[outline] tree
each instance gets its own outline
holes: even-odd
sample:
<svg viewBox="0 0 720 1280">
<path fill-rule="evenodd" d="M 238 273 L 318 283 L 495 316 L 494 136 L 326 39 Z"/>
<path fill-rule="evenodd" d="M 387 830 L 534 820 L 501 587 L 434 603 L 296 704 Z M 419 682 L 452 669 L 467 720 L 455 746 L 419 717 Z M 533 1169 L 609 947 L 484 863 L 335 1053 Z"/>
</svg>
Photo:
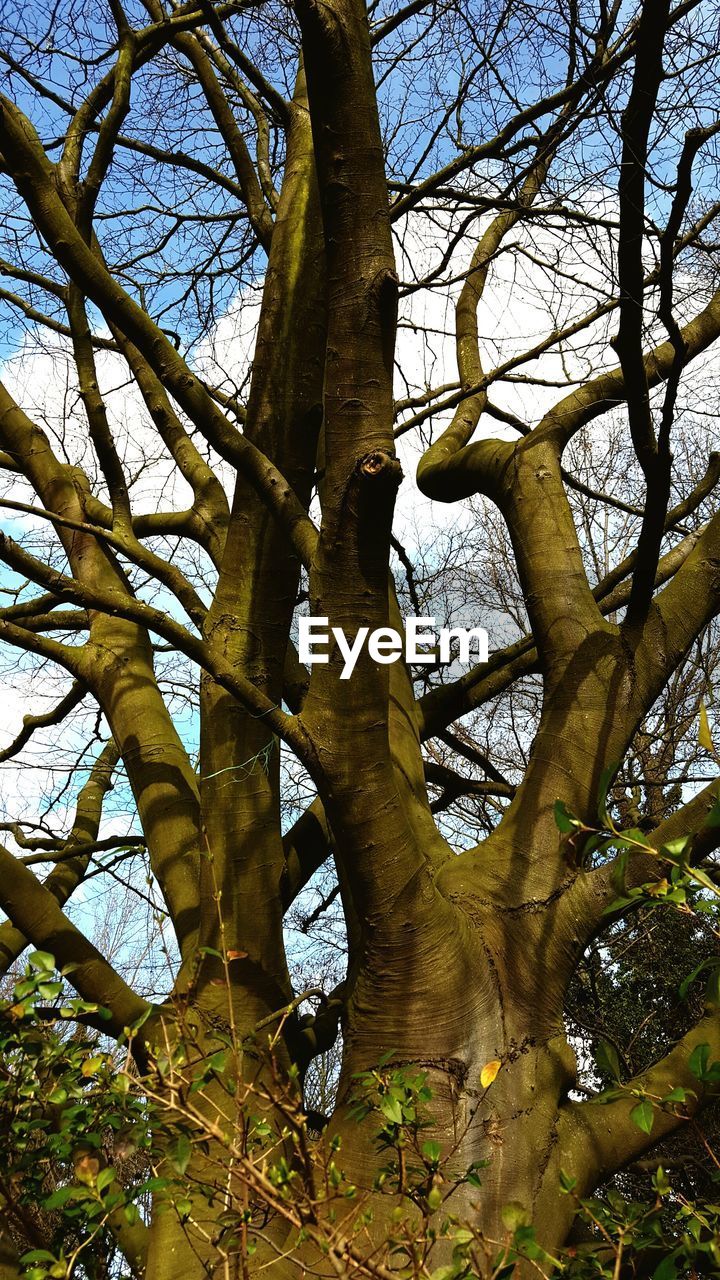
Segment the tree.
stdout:
<svg viewBox="0 0 720 1280">
<path fill-rule="evenodd" d="M 0 101 L 6 315 L 27 328 L 0 392 L 0 460 L 9 480 L 2 507 L 21 532 L 0 545 L 10 603 L 0 611 L 0 639 L 43 680 L 68 675 L 57 704 L 31 715 L 4 757 L 19 760 L 35 732 L 99 713 L 105 745 L 84 781 L 71 831 L 12 829 L 16 847 L 0 849 L 1 944 L 7 968 L 28 944 L 55 961 L 77 993 L 76 1017 L 130 1042 L 141 1075 L 161 1044 L 190 1047 L 202 1062 L 279 1020 L 274 1070 L 294 1080 L 343 1033 L 337 1103 L 329 1124 L 349 1180 L 370 1188 L 379 1167 L 375 1119 L 353 1107 L 357 1079 L 384 1060 L 425 1077 L 432 1092 L 432 1136 L 459 1171 L 487 1161 L 480 1183 L 459 1186 L 455 1204 L 492 1241 L 505 1237 L 508 1204 L 532 1218 L 544 1249 L 562 1249 L 576 1211 L 560 1173 L 584 1196 L 703 1109 L 717 1082 L 699 1062 L 720 1056 L 720 1020 L 714 1006 L 603 1108 L 573 1094 L 577 1065 L 563 1019 L 567 991 L 589 947 L 646 897 L 671 892 L 671 866 L 711 868 L 718 787 L 708 770 L 720 570 L 713 346 L 720 333 L 715 261 L 718 112 L 716 22 L 710 5 L 649 0 L 632 12 L 617 4 L 373 4 L 353 0 L 119 4 L 4 7 L 6 90 Z M 101 835 L 103 798 L 120 766 L 178 951 L 170 991 L 154 1000 L 130 983 L 65 906 L 104 850 L 133 851 L 126 835 Z M 402 624 L 399 602 L 439 580 L 467 602 L 501 601 L 511 640 L 472 668 L 378 663 L 364 649 L 349 681 L 339 651 L 303 670 L 293 641 L 302 608 L 347 633 Z M 332 856 L 348 936 L 348 972 L 308 1016 L 290 982 L 282 916 Z M 195 1181 L 210 1177 L 207 1148 L 190 1142 L 183 1166 L 189 1209 L 153 1214 L 143 1249 L 130 1246 L 129 1263 L 151 1280 L 207 1275 L 213 1243 L 190 1228 Z M 413 555 L 392 533 L 403 447 L 423 441 L 416 473 L 426 527 Z M 65 384 L 46 412 L 21 375 L 41 351 Z M 465 553 L 485 528 L 485 576 L 472 573 L 439 511 L 457 503 Z M 319 1266 L 308 1238 L 283 1262 L 282 1219 L 265 1241 L 273 1267 Z M 610 807 L 641 834 L 590 842 L 614 778 Z M 444 370 L 445 299 L 451 299 L 457 370 Z M 659 1098 L 685 1088 L 683 1107 L 647 1104 L 637 1124 L 637 1096 Z M 305 811 L 284 831 L 299 788 L 308 794 Z M 197 768 L 192 757 L 193 704 L 200 708 Z"/>
</svg>

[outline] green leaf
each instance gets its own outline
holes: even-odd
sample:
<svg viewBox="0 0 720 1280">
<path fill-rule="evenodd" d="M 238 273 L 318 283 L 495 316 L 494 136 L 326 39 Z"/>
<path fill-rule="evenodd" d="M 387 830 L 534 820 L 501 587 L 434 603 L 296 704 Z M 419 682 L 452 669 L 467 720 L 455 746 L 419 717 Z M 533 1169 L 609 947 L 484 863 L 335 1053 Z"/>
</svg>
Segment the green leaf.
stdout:
<svg viewBox="0 0 720 1280">
<path fill-rule="evenodd" d="M 711 827 L 720 826 L 720 796 L 717 796 L 714 801 L 713 805 L 706 817 L 704 821 L 704 827 Z"/>
<path fill-rule="evenodd" d="M 431 1273 L 430 1280 L 452 1280 L 457 1274 L 457 1270 L 454 1264 L 446 1264 L 437 1268 Z"/>
<path fill-rule="evenodd" d="M 179 1215 L 183 1220 L 189 1217 L 192 1211 L 192 1202 L 186 1197 L 182 1197 L 175 1201 L 175 1207 Z"/>
<path fill-rule="evenodd" d="M 720 1079 L 720 1061 L 715 1061 L 709 1065 L 710 1047 L 706 1042 L 696 1046 L 689 1058 L 688 1066 L 693 1075 L 704 1083 L 717 1083 Z"/>
<path fill-rule="evenodd" d="M 170 1158 L 172 1166 L 177 1174 L 182 1177 L 185 1173 L 189 1163 L 192 1149 L 189 1137 L 185 1134 L 181 1134 L 178 1138 L 173 1152 Z"/>
<path fill-rule="evenodd" d="M 704 998 L 704 1008 L 709 1011 L 712 1011 L 720 1008 L 720 963 L 716 963 L 712 969 L 708 977 L 705 989 Z"/>
<path fill-rule="evenodd" d="M 518 1229 L 529 1226 L 529 1216 L 528 1211 L 524 1205 L 518 1201 L 511 1201 L 502 1208 L 501 1215 L 504 1226 L 510 1231 L 516 1232 Z"/>
<path fill-rule="evenodd" d="M 563 835 L 567 835 L 581 828 L 582 824 L 567 808 L 564 801 L 558 799 L 554 805 L 554 817 L 557 828 Z"/>
<path fill-rule="evenodd" d="M 81 1069 L 81 1073 L 83 1077 L 88 1077 L 97 1073 L 106 1063 L 106 1057 L 103 1055 L 93 1055 L 85 1060 L 82 1064 Z"/>
<path fill-rule="evenodd" d="M 619 897 L 612 900 L 603 910 L 602 915 L 614 914 L 624 909 L 629 906 L 640 906 L 640 899 L 636 897 Z"/>
<path fill-rule="evenodd" d="M 43 1208 L 47 1210 L 51 1210 L 63 1208 L 66 1204 L 72 1201 L 87 1199 L 91 1194 L 86 1188 L 75 1185 L 60 1187 L 43 1200 Z"/>
<path fill-rule="evenodd" d="M 720 967 L 720 957 L 714 956 L 707 957 L 684 979 L 679 988 L 679 994 L 681 999 L 685 999 L 690 988 L 700 974 L 707 969 L 714 967 L 716 968 Z"/>
<path fill-rule="evenodd" d="M 613 836 L 609 843 L 619 850 L 624 849 L 633 850 L 639 846 L 651 853 L 655 852 L 647 843 L 645 833 L 639 828 L 635 827 L 631 827 Z"/>
<path fill-rule="evenodd" d="M 693 881 L 708 890 L 714 895 L 718 896 L 718 891 L 717 887 L 712 880 L 708 877 L 706 873 L 702 871 L 697 867 L 693 867 L 688 873 Z"/>
<path fill-rule="evenodd" d="M 654 1121 L 654 1111 L 652 1103 L 648 1099 L 643 1099 L 630 1111 L 631 1119 L 636 1126 L 642 1131 L 647 1134 L 651 1133 Z"/>
<path fill-rule="evenodd" d="M 421 1148 L 423 1156 L 434 1165 L 439 1161 L 441 1152 L 440 1144 L 432 1140 L 428 1140 L 423 1143 Z"/>
<path fill-rule="evenodd" d="M 665 843 L 662 847 L 662 852 L 666 854 L 669 858 L 673 860 L 681 858 L 687 849 L 689 843 L 692 838 L 689 834 L 671 840 Z"/>
<path fill-rule="evenodd" d="M 691 1073 L 698 1079 L 702 1080 L 704 1075 L 709 1057 L 710 1047 L 708 1043 L 702 1043 L 695 1046 L 690 1056 L 688 1063 L 688 1067 Z"/>
<path fill-rule="evenodd" d="M 473 1242 L 475 1238 L 473 1231 L 468 1228 L 459 1228 L 452 1238 L 454 1246 L 464 1246 Z"/>
<path fill-rule="evenodd" d="M 29 962 L 32 967 L 43 972 L 52 973 L 55 969 L 55 959 L 52 954 L 42 951 L 33 951 L 29 957 Z"/>
<path fill-rule="evenodd" d="M 383 1095 L 379 1101 L 379 1109 L 386 1119 L 392 1123 L 400 1125 L 403 1120 L 402 1108 L 399 1101 L 395 1098 L 388 1095 Z"/>
<path fill-rule="evenodd" d="M 51 1001 L 57 998 L 60 994 L 62 990 L 62 984 L 59 982 L 40 982 L 37 988 L 38 994 L 42 1000 Z"/>
<path fill-rule="evenodd" d="M 516 1230 L 514 1236 L 514 1243 L 517 1249 L 527 1258 L 531 1260 L 542 1261 L 546 1260 L 549 1256 L 536 1239 L 536 1229 L 530 1225 L 520 1225 Z"/>
<path fill-rule="evenodd" d="M 26 979 L 21 981 L 14 986 L 13 993 L 16 1000 L 22 1000 L 26 996 L 35 991 L 37 982 L 33 979 Z"/>
<path fill-rule="evenodd" d="M 115 1170 L 109 1166 L 99 1171 L 96 1181 L 96 1188 L 99 1194 L 100 1194 L 115 1181 Z"/>
<path fill-rule="evenodd" d="M 225 1071 L 227 1064 L 228 1054 L 226 1050 L 218 1050 L 211 1055 L 207 1063 L 207 1070 L 221 1074 Z"/>
<path fill-rule="evenodd" d="M 377 1064 L 377 1068 L 380 1069 L 387 1065 L 396 1054 L 396 1050 L 391 1049 L 384 1052 L 379 1059 Z"/>
<path fill-rule="evenodd" d="M 678 1248 L 662 1260 L 654 1271 L 652 1276 L 652 1280 L 676 1280 L 681 1267 L 683 1267 L 682 1253 L 682 1249 Z"/>
<path fill-rule="evenodd" d="M 616 1088 L 609 1088 L 592 1098 L 592 1105 L 606 1105 L 614 1101 L 623 1096 L 623 1090 Z"/>
<path fill-rule="evenodd" d="M 615 1047 L 611 1043 L 604 1039 L 599 1039 L 595 1057 L 596 1064 L 602 1075 L 609 1075 L 616 1080 L 620 1080 L 621 1072 L 620 1063 L 618 1053 Z"/>
<path fill-rule="evenodd" d="M 612 867 L 610 878 L 610 885 L 619 898 L 625 898 L 627 892 L 626 881 L 626 877 L 629 854 L 626 848 L 616 858 Z"/>
<path fill-rule="evenodd" d="M 170 1180 L 166 1178 L 156 1177 L 151 1177 L 146 1180 L 135 1188 L 135 1193 L 141 1195 L 146 1192 L 157 1193 L 166 1190 L 170 1184 Z"/>
<path fill-rule="evenodd" d="M 601 775 L 598 792 L 598 814 L 600 819 L 606 826 L 610 826 L 610 820 L 607 811 L 607 799 L 610 787 L 619 767 L 619 763 L 615 762 L 608 765 L 603 771 Z"/>
<path fill-rule="evenodd" d="M 124 1029 L 124 1033 L 119 1042 L 122 1043 L 131 1035 L 137 1034 L 144 1024 L 154 1011 L 154 1007 L 150 1004 L 147 1009 L 128 1027 Z M 100 1006 L 99 1013 L 101 1017 L 108 1019 L 112 1018 L 112 1012 Z"/>
</svg>

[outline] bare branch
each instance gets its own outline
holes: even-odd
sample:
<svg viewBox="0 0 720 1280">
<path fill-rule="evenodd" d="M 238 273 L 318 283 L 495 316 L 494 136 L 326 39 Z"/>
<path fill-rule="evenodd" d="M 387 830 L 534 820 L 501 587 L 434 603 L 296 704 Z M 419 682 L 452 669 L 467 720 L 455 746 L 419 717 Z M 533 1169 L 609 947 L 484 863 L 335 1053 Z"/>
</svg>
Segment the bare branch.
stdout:
<svg viewBox="0 0 720 1280">
<path fill-rule="evenodd" d="M 87 695 L 88 691 L 86 686 L 80 681 L 74 681 L 70 689 L 58 703 L 47 712 L 34 715 L 24 716 L 22 729 L 10 745 L 0 752 L 0 764 L 18 755 L 31 738 L 34 732 L 38 729 L 50 727 L 61 723 L 69 713 L 75 709 Z M 4 610 L 2 616 L 8 617 Z"/>
</svg>

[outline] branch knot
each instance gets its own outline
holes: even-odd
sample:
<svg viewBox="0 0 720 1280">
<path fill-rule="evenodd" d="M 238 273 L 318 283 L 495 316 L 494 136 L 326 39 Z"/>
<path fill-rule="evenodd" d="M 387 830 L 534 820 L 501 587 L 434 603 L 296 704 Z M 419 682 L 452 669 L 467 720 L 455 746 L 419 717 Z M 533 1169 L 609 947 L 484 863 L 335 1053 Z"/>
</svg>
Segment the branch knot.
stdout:
<svg viewBox="0 0 720 1280">
<path fill-rule="evenodd" d="M 376 479 L 380 477 L 384 477 L 398 487 L 403 477 L 401 464 L 395 456 L 382 450 L 376 449 L 358 459 L 356 470 L 360 476 L 369 479 Z"/>
</svg>

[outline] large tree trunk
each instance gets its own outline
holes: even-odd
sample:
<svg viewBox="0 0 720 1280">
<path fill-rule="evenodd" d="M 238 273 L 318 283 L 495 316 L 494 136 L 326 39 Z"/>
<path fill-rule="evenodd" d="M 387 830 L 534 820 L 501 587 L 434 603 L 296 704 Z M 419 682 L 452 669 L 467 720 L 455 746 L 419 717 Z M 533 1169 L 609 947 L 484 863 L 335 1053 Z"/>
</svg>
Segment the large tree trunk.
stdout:
<svg viewBox="0 0 720 1280">
<path fill-rule="evenodd" d="M 469 922 L 461 910 L 446 908 L 444 925 L 436 926 L 417 914 L 402 935 L 391 978 L 387 974 L 388 953 L 384 947 L 356 987 L 348 1015 L 339 1108 L 331 1127 L 342 1135 L 343 1166 L 351 1180 L 368 1187 L 386 1156 L 379 1156 L 377 1134 L 383 1118 L 376 1113 L 360 1124 L 347 1117 L 343 1100 L 357 1095 L 356 1072 L 366 1071 L 392 1049 L 391 1062 L 426 1074 L 432 1097 L 427 1109 L 431 1124 L 422 1137 L 438 1140 L 447 1163 L 443 1168 L 444 1192 L 476 1162 L 487 1163 L 479 1172 L 482 1189 L 467 1184 L 456 1190 L 445 1208 L 479 1229 L 492 1242 L 508 1238 L 501 1211 L 512 1203 L 523 1207 L 528 1222 L 536 1223 L 543 1245 L 551 1250 L 565 1241 L 573 1208 L 559 1193 L 558 1169 L 563 1159 L 572 1173 L 573 1151 L 558 1148 L 559 1110 L 575 1080 L 575 1058 L 562 1026 L 562 982 L 558 980 L 557 954 L 542 953 L 546 913 L 512 919 L 506 927 L 499 911 L 489 913 L 484 926 Z M 489 1086 L 481 1081 L 482 1068 L 497 1061 L 501 1066 Z M 519 938 L 526 964 L 517 964 Z M 389 1213 L 378 1215 L 387 1224 Z"/>
<path fill-rule="evenodd" d="M 512 912 L 508 919 L 497 906 L 481 921 L 470 922 L 462 910 L 439 899 L 427 885 L 398 909 L 397 931 L 392 940 L 365 938 L 362 969 L 345 1012 L 343 1060 L 338 1101 L 326 1138 L 341 1137 L 338 1163 L 363 1200 L 369 1192 L 374 1221 L 371 1232 L 379 1242 L 391 1228 L 393 1208 L 402 1202 L 411 1221 L 420 1215 L 402 1186 L 390 1177 L 383 1190 L 372 1194 L 373 1183 L 390 1154 L 379 1147 L 378 1134 L 385 1121 L 377 1110 L 360 1122 L 350 1114 L 352 1103 L 364 1094 L 357 1078 L 393 1051 L 386 1069 L 424 1074 L 432 1095 L 421 1140 L 434 1139 L 442 1146 L 442 1195 L 477 1162 L 482 1187 L 463 1183 L 436 1213 L 438 1221 L 449 1211 L 475 1228 L 496 1252 L 511 1238 L 502 1213 L 509 1206 L 537 1228 L 539 1241 L 551 1254 L 565 1242 L 573 1217 L 573 1202 L 560 1194 L 559 1169 L 583 1177 L 581 1153 L 560 1139 L 560 1113 L 575 1079 L 575 1059 L 562 1027 L 563 982 L 558 947 L 545 941 L 557 933 L 548 911 Z M 196 1211 L 198 1222 L 182 1226 L 173 1210 L 158 1214 L 153 1225 L 146 1280 L 202 1276 L 208 1264 L 218 1276 L 225 1274 L 212 1243 L 223 1208 L 221 1189 L 213 1215 L 203 1200 Z M 482 1068 L 496 1059 L 501 1065 L 491 1085 L 481 1083 Z M 208 1161 L 200 1156 L 189 1177 L 208 1177 Z M 217 1182 L 220 1148 L 214 1148 L 210 1177 Z M 262 1249 L 249 1266 L 272 1261 Z M 282 1240 L 283 1222 L 274 1222 L 275 1239 Z M 441 1265 L 446 1249 L 437 1246 L 435 1265 Z M 306 1245 L 307 1261 L 316 1256 L 312 1246 Z M 209 1233 L 204 1246 L 198 1227 Z"/>
</svg>

